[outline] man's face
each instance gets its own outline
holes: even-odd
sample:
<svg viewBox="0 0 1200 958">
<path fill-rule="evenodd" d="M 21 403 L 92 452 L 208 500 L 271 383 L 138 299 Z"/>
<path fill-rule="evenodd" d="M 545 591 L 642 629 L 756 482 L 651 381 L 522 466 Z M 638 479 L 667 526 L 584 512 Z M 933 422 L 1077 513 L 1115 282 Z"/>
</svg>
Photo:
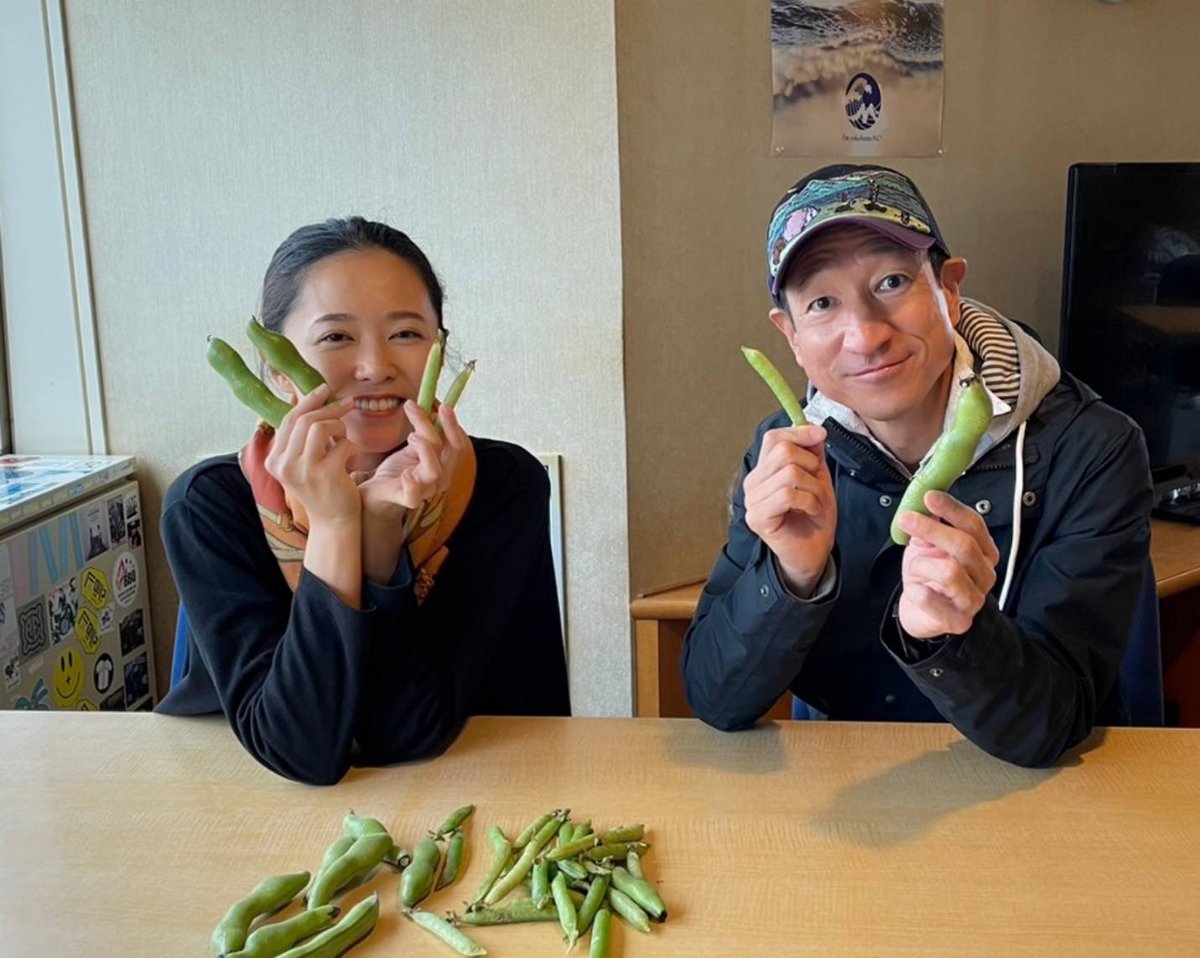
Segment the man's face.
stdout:
<svg viewBox="0 0 1200 958">
<path fill-rule="evenodd" d="M 918 437 L 935 423 L 940 430 L 954 352 L 953 327 L 958 322 L 958 287 L 965 270 L 965 260 L 951 259 L 943 266 L 941 282 L 947 313 L 939 305 L 926 255 L 900 246 L 865 226 L 836 226 L 813 238 L 790 268 L 785 294 L 790 316 L 782 310 L 772 310 L 771 319 L 788 340 L 796 360 L 818 391 L 857 412 L 880 439 L 904 442 L 908 436 Z"/>
</svg>

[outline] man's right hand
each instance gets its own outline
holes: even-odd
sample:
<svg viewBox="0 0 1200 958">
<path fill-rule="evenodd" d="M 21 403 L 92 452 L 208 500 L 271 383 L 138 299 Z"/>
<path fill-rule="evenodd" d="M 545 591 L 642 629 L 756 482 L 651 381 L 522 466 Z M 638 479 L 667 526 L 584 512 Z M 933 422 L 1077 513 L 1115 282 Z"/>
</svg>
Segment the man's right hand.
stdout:
<svg viewBox="0 0 1200 958">
<path fill-rule="evenodd" d="M 743 485 L 746 524 L 767 546 L 776 557 L 779 571 L 788 589 L 801 598 L 810 596 L 821 578 L 833 549 L 837 520 L 837 502 L 824 452 L 825 430 L 819 426 L 807 425 L 774 429 L 765 433 L 756 466 L 747 474 Z"/>
</svg>

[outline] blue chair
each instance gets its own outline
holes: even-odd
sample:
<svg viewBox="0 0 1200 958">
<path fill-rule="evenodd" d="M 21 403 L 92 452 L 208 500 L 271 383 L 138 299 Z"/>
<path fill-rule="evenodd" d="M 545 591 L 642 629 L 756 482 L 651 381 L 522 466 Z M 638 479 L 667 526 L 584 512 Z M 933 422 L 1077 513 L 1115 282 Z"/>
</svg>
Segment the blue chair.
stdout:
<svg viewBox="0 0 1200 958">
<path fill-rule="evenodd" d="M 187 671 L 189 663 L 189 645 L 188 641 L 189 627 L 185 609 L 181 603 L 178 612 L 174 641 L 170 679 L 170 687 L 174 688 L 182 678 Z"/>
<path fill-rule="evenodd" d="M 1131 631 L 1131 636 L 1120 670 L 1120 683 L 1130 726 L 1160 727 L 1164 725 L 1164 704 L 1158 596 L 1155 577 L 1151 563 L 1147 560 Z M 812 720 L 825 719 L 825 715 L 793 695 L 792 718 L 796 720 Z"/>
</svg>

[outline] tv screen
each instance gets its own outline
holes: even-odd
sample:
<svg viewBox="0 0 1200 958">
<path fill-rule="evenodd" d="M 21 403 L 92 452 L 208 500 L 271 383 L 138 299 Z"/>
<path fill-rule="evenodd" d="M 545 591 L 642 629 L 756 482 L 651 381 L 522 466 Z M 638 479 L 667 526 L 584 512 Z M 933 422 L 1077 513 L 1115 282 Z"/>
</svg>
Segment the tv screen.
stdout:
<svg viewBox="0 0 1200 958">
<path fill-rule="evenodd" d="M 1065 368 L 1096 390 L 1105 401 L 1133 418 L 1144 430 L 1160 509 L 1193 514 L 1200 512 L 1200 163 L 1074 164 L 1069 171 L 1059 360 Z"/>
</svg>

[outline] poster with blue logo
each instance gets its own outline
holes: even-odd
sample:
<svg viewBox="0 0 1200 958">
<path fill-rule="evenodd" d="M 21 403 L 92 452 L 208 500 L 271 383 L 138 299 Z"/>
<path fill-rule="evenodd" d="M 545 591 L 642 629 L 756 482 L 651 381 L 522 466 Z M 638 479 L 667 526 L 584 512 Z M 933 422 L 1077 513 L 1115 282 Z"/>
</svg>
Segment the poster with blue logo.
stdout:
<svg viewBox="0 0 1200 958">
<path fill-rule="evenodd" d="M 943 44 L 943 0 L 772 0 L 773 154 L 836 157 L 927 156 L 941 153 L 944 67 Z"/>
</svg>

